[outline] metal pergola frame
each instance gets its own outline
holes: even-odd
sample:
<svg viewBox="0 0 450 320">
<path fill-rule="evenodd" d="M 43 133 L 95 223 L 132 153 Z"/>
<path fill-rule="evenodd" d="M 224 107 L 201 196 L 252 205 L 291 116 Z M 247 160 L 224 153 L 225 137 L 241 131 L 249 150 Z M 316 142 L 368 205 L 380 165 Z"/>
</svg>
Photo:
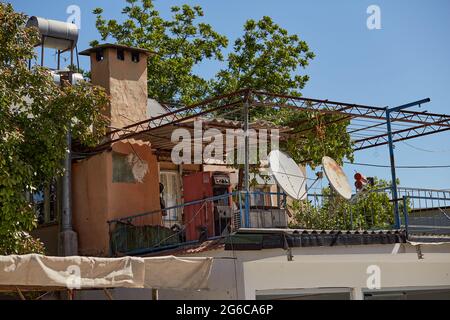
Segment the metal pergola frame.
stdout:
<svg viewBox="0 0 450 320">
<path fill-rule="evenodd" d="M 213 112 L 243 106 L 247 102 L 250 109 L 254 107 L 269 107 L 288 108 L 301 111 L 314 111 L 323 114 L 329 114 L 342 115 L 341 119 L 332 122 L 359 119 L 370 119 L 374 124 L 357 129 L 352 129 L 347 132 L 351 135 L 358 132 L 369 132 L 375 128 L 379 128 L 387 125 L 387 108 L 326 100 L 313 99 L 293 96 L 276 94 L 248 89 L 244 89 L 216 97 L 185 107 L 179 108 L 165 114 L 151 118 L 120 128 L 114 129 L 108 133 L 108 140 L 95 148 L 100 149 L 120 140 L 131 139 L 141 136 L 163 127 L 178 124 L 187 120 L 206 115 Z M 401 109 L 389 112 L 392 125 L 392 142 L 402 141 L 450 130 L 450 115 L 406 110 Z M 385 132 L 352 139 L 355 151 L 367 149 L 388 144 L 388 130 Z M 395 124 L 400 125 L 395 128 Z"/>
<path fill-rule="evenodd" d="M 350 121 L 350 124 L 347 129 L 352 141 L 354 151 L 362 150 L 389 144 L 392 180 L 392 190 L 395 198 L 397 194 L 395 164 L 393 146 L 395 142 L 407 140 L 450 130 L 450 115 L 406 110 L 404 109 L 428 103 L 431 99 L 425 99 L 393 108 L 372 106 L 325 100 L 314 99 L 273 93 L 250 89 L 243 89 L 231 93 L 219 96 L 188 106 L 174 109 L 170 112 L 110 131 L 106 140 L 94 149 L 98 151 L 108 148 L 111 144 L 122 140 L 135 139 L 149 140 L 154 131 L 167 127 L 181 125 L 187 121 L 219 111 L 223 111 L 238 108 L 242 108 L 242 127 L 245 133 L 245 147 L 244 188 L 248 195 L 249 191 L 249 138 L 247 133 L 250 128 L 249 123 L 249 110 L 256 107 L 277 108 L 287 108 L 298 111 L 337 115 L 342 117 L 323 124 L 326 125 L 342 121 Z M 400 220 L 397 200 L 401 199 L 394 199 L 395 206 L 394 210 L 396 226 L 400 227 Z M 355 120 L 363 121 L 367 124 L 370 120 L 370 125 L 366 125 L 356 128 L 351 123 Z M 291 133 L 299 133 L 313 130 L 315 126 L 296 132 L 294 128 Z M 291 126 L 292 128 L 306 122 L 304 120 Z M 386 125 L 386 131 L 381 129 Z M 246 196 L 246 203 L 248 203 L 248 196 Z"/>
</svg>

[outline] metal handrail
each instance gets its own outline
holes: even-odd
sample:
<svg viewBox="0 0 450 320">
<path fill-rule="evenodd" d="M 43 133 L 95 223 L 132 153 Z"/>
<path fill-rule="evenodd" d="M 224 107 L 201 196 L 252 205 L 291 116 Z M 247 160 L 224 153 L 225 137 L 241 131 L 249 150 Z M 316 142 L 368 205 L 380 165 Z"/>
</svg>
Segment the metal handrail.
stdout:
<svg viewBox="0 0 450 320">
<path fill-rule="evenodd" d="M 161 209 L 159 209 L 134 215 L 123 217 L 117 218 L 110 220 L 106 221 L 109 223 L 125 221 L 154 214 L 170 210 L 172 210 L 188 206 L 197 204 L 202 203 L 206 201 L 215 201 L 228 198 L 237 194 L 237 192 L 231 192 L 233 193 L 229 193 L 218 196 L 211 197 L 203 199 L 196 200 L 188 202 L 178 205 Z"/>
</svg>

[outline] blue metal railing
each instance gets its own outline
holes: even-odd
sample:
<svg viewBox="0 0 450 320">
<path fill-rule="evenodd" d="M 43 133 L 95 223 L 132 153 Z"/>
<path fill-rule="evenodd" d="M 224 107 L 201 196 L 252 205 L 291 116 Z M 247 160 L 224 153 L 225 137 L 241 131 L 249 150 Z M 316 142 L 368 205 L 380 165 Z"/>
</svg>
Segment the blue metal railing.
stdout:
<svg viewBox="0 0 450 320">
<path fill-rule="evenodd" d="M 283 193 L 263 192 L 255 191 L 248 193 L 249 210 L 245 210 L 246 204 L 245 199 L 247 192 L 234 192 L 198 200 L 186 202 L 186 203 L 148 212 L 118 218 L 108 221 L 110 233 L 110 246 L 112 255 L 132 253 L 150 249 L 159 250 L 190 242 L 186 239 L 186 229 L 194 221 L 185 221 L 182 216 L 185 210 L 191 209 L 195 212 L 194 216 L 199 212 L 209 215 L 211 219 L 215 219 L 215 237 L 230 233 L 242 227 L 253 228 L 287 227 L 286 210 L 286 197 Z M 222 213 L 226 218 L 216 217 Z M 282 206 L 276 206 L 279 202 Z"/>
<path fill-rule="evenodd" d="M 450 234 L 450 191 L 410 188 L 398 188 L 399 199 L 393 199 L 390 188 L 383 188 L 359 194 L 348 202 L 334 194 L 308 194 L 306 201 L 288 203 L 286 195 L 282 193 L 255 191 L 248 193 L 241 191 L 188 202 L 162 209 L 119 218 L 109 221 L 111 254 L 125 254 L 169 248 L 196 242 L 198 240 L 186 239 L 186 228 L 194 222 L 184 220 L 182 214 L 189 208 L 195 208 L 194 212 L 204 210 L 213 218 L 214 210 L 205 208 L 231 208 L 223 211 L 226 215 L 224 219 L 219 219 L 215 228 L 221 231 L 213 236 L 220 237 L 242 228 L 294 228 L 332 230 L 382 230 L 395 229 L 393 202 L 397 201 L 402 215 L 401 227 L 412 233 L 433 233 Z M 246 207 L 246 196 L 248 196 L 248 211 Z"/>
<path fill-rule="evenodd" d="M 441 235 L 450 236 L 450 197 L 448 197 L 447 191 L 438 191 L 443 193 L 446 196 L 431 196 L 405 195 L 402 197 L 403 207 L 409 208 L 404 213 L 405 220 L 403 222 L 408 234 L 421 235 Z M 431 192 L 428 189 L 427 192 Z"/>
<path fill-rule="evenodd" d="M 342 201 L 335 194 L 308 194 L 308 200 L 313 211 L 319 212 L 323 215 L 330 211 L 324 210 L 330 207 L 335 212 L 341 212 L 340 219 L 336 219 L 336 216 L 331 215 L 327 221 L 324 216 L 318 218 L 322 221 L 328 222 L 321 226 L 325 228 L 354 229 L 387 229 L 398 228 L 393 217 L 394 207 L 393 203 L 398 202 L 400 217 L 400 228 L 406 228 L 408 225 L 408 216 L 412 217 L 409 222 L 409 226 L 417 224 L 418 219 L 414 217 L 420 215 L 424 216 L 424 212 L 428 212 L 428 218 L 421 217 L 423 226 L 428 226 L 429 232 L 445 231 L 450 217 L 450 191 L 444 190 L 399 187 L 397 190 L 398 199 L 394 199 L 390 186 L 369 191 L 354 195 L 350 202 Z M 418 227 L 410 227 L 411 232 L 416 232 Z M 432 224 L 432 219 L 436 221 Z M 443 229 L 438 227 L 443 225 Z"/>
</svg>

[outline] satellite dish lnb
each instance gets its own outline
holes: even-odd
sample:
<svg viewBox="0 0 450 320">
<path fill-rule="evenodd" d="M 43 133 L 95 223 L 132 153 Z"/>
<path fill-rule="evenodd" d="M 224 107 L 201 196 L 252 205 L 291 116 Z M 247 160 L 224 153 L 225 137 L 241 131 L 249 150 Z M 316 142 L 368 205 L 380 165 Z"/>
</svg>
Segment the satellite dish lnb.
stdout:
<svg viewBox="0 0 450 320">
<path fill-rule="evenodd" d="M 270 152 L 268 157 L 269 161 L 270 169 L 275 180 L 282 190 L 288 195 L 293 198 L 297 200 L 302 200 L 306 198 L 305 185 L 306 187 L 306 177 L 301 171 L 297 163 L 290 157 L 284 153 L 278 150 L 274 150 Z"/>
<path fill-rule="evenodd" d="M 334 191 L 344 198 L 350 200 L 352 196 L 352 190 L 350 185 L 348 179 L 343 170 L 336 162 L 336 161 L 329 157 L 325 156 L 322 159 L 323 169 L 328 180 L 330 184 Z"/>
</svg>

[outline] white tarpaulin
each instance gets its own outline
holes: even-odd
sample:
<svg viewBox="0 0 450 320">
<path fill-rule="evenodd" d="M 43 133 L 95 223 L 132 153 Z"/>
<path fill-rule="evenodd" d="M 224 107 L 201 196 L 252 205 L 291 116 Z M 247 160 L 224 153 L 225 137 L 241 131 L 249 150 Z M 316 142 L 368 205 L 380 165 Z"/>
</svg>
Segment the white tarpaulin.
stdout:
<svg viewBox="0 0 450 320">
<path fill-rule="evenodd" d="M 165 257 L 160 257 L 144 258 L 145 264 L 145 287 L 160 289 L 207 289 L 208 281 L 210 275 L 213 258 L 179 258 L 172 256 L 167 256 Z"/>
<path fill-rule="evenodd" d="M 0 256 L 0 286 L 41 287 L 51 287 L 75 289 L 110 288 L 120 287 L 135 288 L 141 288 L 143 284 L 145 268 L 143 259 L 130 257 L 118 258 L 105 258 L 73 256 L 74 257 L 55 257 L 33 254 L 21 255 Z"/>
<path fill-rule="evenodd" d="M 33 254 L 27 255 L 18 255 L 0 256 L 0 288 L 16 287 L 27 288 L 59 288 L 78 289 L 113 288 L 159 288 L 182 289 L 206 289 L 212 265 L 212 258 L 190 258 L 182 259 L 171 256 L 143 258 L 137 257 L 107 258 L 72 256 L 74 257 L 55 257 Z"/>
</svg>

